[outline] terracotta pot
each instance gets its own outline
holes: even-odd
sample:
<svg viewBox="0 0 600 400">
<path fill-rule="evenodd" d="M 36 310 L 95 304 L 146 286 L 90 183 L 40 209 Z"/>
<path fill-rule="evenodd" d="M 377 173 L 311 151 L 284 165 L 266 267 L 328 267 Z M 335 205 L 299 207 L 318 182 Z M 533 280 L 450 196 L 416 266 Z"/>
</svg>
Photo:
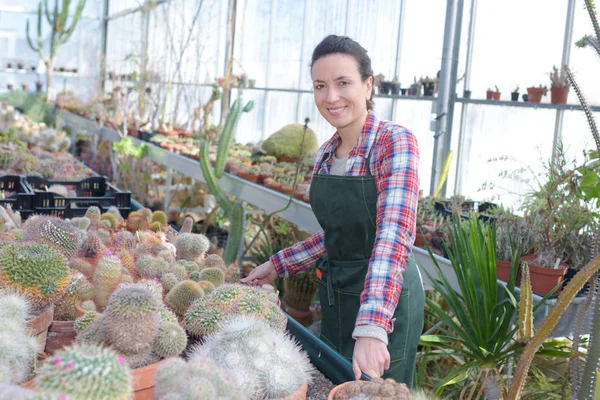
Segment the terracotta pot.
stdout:
<svg viewBox="0 0 600 400">
<path fill-rule="evenodd" d="M 556 286 L 563 281 L 565 275 L 568 269 L 566 265 L 562 263 L 559 265 L 563 268 L 552 269 L 554 268 L 545 268 L 531 263 L 537 257 L 533 256 L 525 256 L 521 258 L 521 262 L 527 262 L 529 267 L 531 284 L 534 293 L 543 296 L 547 294 Z M 560 293 L 563 287 L 559 287 L 554 294 Z"/>
<path fill-rule="evenodd" d="M 306 400 L 307 398 L 307 392 L 308 386 L 307 384 L 303 386 L 297 391 L 297 392 L 291 395 L 284 398 L 280 398 L 275 400 Z"/>
<path fill-rule="evenodd" d="M 48 355 L 53 355 L 55 351 L 60 350 L 72 344 L 72 343 L 75 338 L 76 334 L 74 327 L 74 321 L 53 321 L 48 330 L 45 351 Z"/>
<path fill-rule="evenodd" d="M 76 319 L 84 315 L 87 311 L 87 310 L 82 307 L 80 301 L 76 302 Z"/>
<path fill-rule="evenodd" d="M 258 182 L 259 176 L 258 174 L 252 174 L 245 171 L 240 170 L 237 175 L 243 179 L 256 183 Z"/>
<path fill-rule="evenodd" d="M 54 306 L 53 304 L 45 310 L 46 311 L 39 315 L 28 320 L 28 334 L 32 336 L 36 336 L 37 341 L 40 349 L 44 349 L 46 346 L 46 342 L 48 330 L 53 321 L 54 311 Z"/>
<path fill-rule="evenodd" d="M 281 309 L 301 324 L 305 326 L 309 326 L 312 322 L 312 312 L 309 310 L 299 310 L 292 307 L 288 304 L 285 297 L 285 292 L 281 302 Z"/>
<path fill-rule="evenodd" d="M 279 189 L 279 191 L 287 195 L 290 195 L 292 192 L 292 186 L 290 185 L 283 185 L 283 183 Z"/>
<path fill-rule="evenodd" d="M 353 381 L 350 381 L 343 383 L 334 387 L 330 392 L 328 396 L 328 400 L 332 400 L 335 398 L 335 394 L 343 388 L 347 386 L 350 382 L 354 382 Z"/>
<path fill-rule="evenodd" d="M 545 89 L 543 88 L 537 88 L 533 87 L 531 88 L 527 88 L 528 96 L 528 102 L 540 103 L 543 95 L 544 95 Z"/>
<path fill-rule="evenodd" d="M 298 161 L 298 158 L 293 158 L 283 155 L 279 157 L 278 158 L 278 162 L 282 162 L 295 163 Z"/>
<path fill-rule="evenodd" d="M 145 367 L 134 369 L 131 372 L 134 397 L 135 400 L 153 400 L 155 396 L 153 396 L 155 384 L 155 372 L 157 368 L 168 360 L 168 358 Z"/>
<path fill-rule="evenodd" d="M 264 186 L 270 189 L 276 190 L 278 191 L 280 190 L 282 185 L 279 183 L 275 181 L 266 181 L 265 183 L 264 181 Z"/>
<path fill-rule="evenodd" d="M 486 94 L 486 99 L 489 100 L 500 100 L 500 98 L 501 92 L 489 91 L 487 91 Z"/>
<path fill-rule="evenodd" d="M 504 282 L 508 282 L 511 266 L 511 261 L 496 260 L 497 272 L 497 279 L 498 279 Z M 519 285 L 521 281 L 521 272 L 520 267 L 517 272 L 516 280 L 515 285 Z"/>
<path fill-rule="evenodd" d="M 273 178 L 274 175 L 271 173 L 261 173 L 260 175 L 259 173 L 258 183 L 260 184 L 264 184 L 265 179 L 269 178 Z"/>
<path fill-rule="evenodd" d="M 569 88 L 565 88 L 551 88 L 551 104 L 566 104 L 569 92 Z"/>
<path fill-rule="evenodd" d="M 42 352 L 37 354 L 37 358 L 36 365 L 34 365 L 34 369 L 33 373 L 35 374 L 35 372 L 39 367 L 40 363 L 41 363 L 48 359 L 48 355 L 47 354 Z M 30 380 L 20 384 L 20 386 L 26 388 L 34 390 L 36 388 L 35 379 L 36 378 L 34 378 Z"/>
<path fill-rule="evenodd" d="M 426 240 L 425 235 L 418 233 L 417 233 L 415 238 L 414 245 L 414 246 L 422 248 L 426 248 L 425 244 L 426 242 Z"/>
</svg>

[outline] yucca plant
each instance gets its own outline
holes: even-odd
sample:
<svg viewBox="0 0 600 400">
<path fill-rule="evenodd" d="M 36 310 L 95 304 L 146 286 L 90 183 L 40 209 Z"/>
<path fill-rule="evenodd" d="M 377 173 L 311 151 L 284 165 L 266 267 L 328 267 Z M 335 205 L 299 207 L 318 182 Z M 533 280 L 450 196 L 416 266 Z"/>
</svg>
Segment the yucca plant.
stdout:
<svg viewBox="0 0 600 400">
<path fill-rule="evenodd" d="M 443 350 L 449 355 L 462 361 L 460 366 L 438 383 L 435 389 L 437 395 L 441 395 L 446 387 L 476 377 L 470 389 L 469 397 L 473 397 L 479 388 L 488 400 L 500 399 L 504 392 L 502 371 L 506 369 L 508 360 L 518 356 L 523 348 L 522 340 L 531 335 L 533 310 L 541 305 L 543 301 L 534 308 L 524 308 L 528 313 L 519 313 L 519 304 L 516 299 L 515 284 L 520 252 L 518 246 L 512 246 L 512 264 L 510 276 L 505 289 L 498 286 L 496 275 L 495 226 L 483 224 L 475 215 L 471 215 L 468 221 L 462 222 L 453 220 L 450 226 L 451 249 L 444 244 L 456 276 L 461 292 L 454 289 L 441 270 L 430 249 L 430 255 L 437 274 L 437 278 L 426 271 L 436 291 L 448 305 L 450 314 L 428 298 L 427 303 L 433 316 L 441 321 L 440 334 L 420 336 L 422 345 Z M 531 304 L 531 290 L 521 290 L 521 304 Z M 542 355 L 552 350 L 554 356 L 568 354 L 549 346 L 536 353 Z M 515 324 L 517 317 L 519 322 Z"/>
</svg>

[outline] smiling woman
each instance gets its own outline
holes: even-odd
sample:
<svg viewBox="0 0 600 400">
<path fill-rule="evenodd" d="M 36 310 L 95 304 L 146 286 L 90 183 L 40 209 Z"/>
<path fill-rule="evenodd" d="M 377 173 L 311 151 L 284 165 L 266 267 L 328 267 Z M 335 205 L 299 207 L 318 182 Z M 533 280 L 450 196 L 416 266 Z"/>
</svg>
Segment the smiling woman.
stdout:
<svg viewBox="0 0 600 400">
<path fill-rule="evenodd" d="M 322 230 L 304 241 L 278 252 L 267 262 L 254 269 L 244 281 L 253 284 L 271 283 L 276 276 L 287 277 L 316 266 L 322 315 L 322 339 L 352 362 L 356 380 L 364 373 L 372 377 L 383 376 L 412 386 L 418 341 L 422 331 L 424 315 L 424 295 L 421 277 L 410 253 L 414 240 L 419 183 L 418 172 L 419 153 L 416 138 L 408 129 L 388 121 L 379 121 L 372 110 L 373 76 L 370 59 L 365 49 L 348 37 L 329 35 L 314 49 L 311 66 L 315 102 L 321 114 L 338 131 L 318 150 L 310 191 L 310 204 Z"/>
</svg>

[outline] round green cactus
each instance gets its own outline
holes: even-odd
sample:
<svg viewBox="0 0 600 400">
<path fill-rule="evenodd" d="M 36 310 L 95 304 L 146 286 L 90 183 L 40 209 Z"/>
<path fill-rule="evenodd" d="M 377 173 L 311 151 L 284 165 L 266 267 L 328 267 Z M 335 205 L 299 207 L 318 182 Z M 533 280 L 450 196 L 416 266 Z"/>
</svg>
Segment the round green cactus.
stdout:
<svg viewBox="0 0 600 400">
<path fill-rule="evenodd" d="M 164 302 L 179 316 L 183 316 L 191 304 L 196 300 L 200 298 L 204 295 L 204 292 L 197 282 L 190 280 L 185 280 L 178 283 L 167 295 Z"/>
<path fill-rule="evenodd" d="M 94 267 L 88 260 L 78 257 L 74 257 L 69 260 L 69 267 L 82 273 L 86 278 L 91 279 L 94 273 Z"/>
<path fill-rule="evenodd" d="M 178 323 L 178 319 L 176 315 L 168 308 L 166 306 L 162 306 L 160 310 L 160 319 L 161 323 L 164 322 L 169 322 Z"/>
<path fill-rule="evenodd" d="M 189 234 L 180 234 L 176 242 L 177 254 L 177 258 L 190 261 L 194 261 L 200 258 L 208 251 L 210 243 L 207 237 L 201 234 L 187 233 Z"/>
<path fill-rule="evenodd" d="M 63 296 L 55 302 L 54 316 L 54 320 L 63 321 L 71 321 L 75 319 L 76 315 L 76 304 L 80 297 L 79 290 L 80 286 L 85 282 L 89 284 L 81 272 L 70 272 L 71 281 L 69 285 L 65 291 Z"/>
<path fill-rule="evenodd" d="M 166 227 L 168 224 L 168 219 L 166 213 L 163 211 L 157 210 L 152 213 L 151 219 L 151 223 L 158 222 L 162 227 Z"/>
<path fill-rule="evenodd" d="M 87 300 L 82 302 L 81 307 L 82 308 L 87 311 L 96 311 L 96 307 L 95 303 L 91 300 Z"/>
<path fill-rule="evenodd" d="M 87 210 L 84 216 L 88 218 L 93 226 L 97 226 L 100 224 L 101 218 L 101 211 L 98 207 L 94 206 L 90 206 Z"/>
<path fill-rule="evenodd" d="M 63 295 L 70 282 L 69 270 L 65 257 L 48 245 L 23 243 L 8 243 L 0 252 L 0 285 L 26 295 L 36 309 L 42 309 Z"/>
<path fill-rule="evenodd" d="M 18 294 L 4 293 L 0 292 L 0 319 L 5 320 L 17 320 L 26 321 L 30 317 L 31 307 L 24 297 L 17 295 Z"/>
<path fill-rule="evenodd" d="M 184 266 L 187 272 L 189 272 L 200 271 L 202 266 L 197 262 L 195 261 L 179 260 L 178 259 L 177 264 L 178 265 Z"/>
<path fill-rule="evenodd" d="M 225 275 L 223 270 L 217 267 L 213 268 L 206 268 L 200 271 L 200 281 L 208 281 L 214 284 L 215 287 L 219 286 L 223 284 L 225 280 Z"/>
<path fill-rule="evenodd" d="M 75 320 L 74 323 L 74 328 L 77 333 L 80 333 L 94 321 L 100 318 L 100 314 L 95 311 L 88 311 L 83 315 Z"/>
<path fill-rule="evenodd" d="M 226 267 L 224 261 L 219 255 L 215 254 L 210 254 L 204 261 L 204 267 L 207 268 L 220 268 L 224 269 Z"/>
<path fill-rule="evenodd" d="M 179 355 L 185 348 L 187 344 L 187 336 L 185 332 L 177 322 L 161 322 L 158 332 L 154 341 L 153 352 L 158 356 L 162 358 Z"/>
<path fill-rule="evenodd" d="M 142 215 L 150 222 L 152 218 L 152 210 L 151 210 L 148 208 L 143 208 L 137 211 Z"/>
<path fill-rule="evenodd" d="M 206 295 L 214 291 L 216 287 L 215 286 L 212 282 L 203 280 L 198 282 L 199 284 L 203 289 Z M 191 273 L 190 276 L 191 278 Z"/>
<path fill-rule="evenodd" d="M 101 258 L 95 271 L 93 280 L 94 284 L 94 300 L 97 306 L 102 310 L 108 302 L 109 297 L 119 284 L 121 276 L 122 265 L 119 257 L 112 255 L 112 253 L 107 253 Z"/>
<path fill-rule="evenodd" d="M 114 245 L 116 249 L 134 250 L 138 243 L 138 239 L 131 232 L 127 231 L 120 231 L 115 234 L 114 239 Z"/>
<path fill-rule="evenodd" d="M 162 225 L 158 222 L 152 222 L 148 228 L 154 232 L 160 232 L 162 229 Z"/>
<path fill-rule="evenodd" d="M 136 267 L 138 275 L 143 278 L 160 278 L 163 274 L 167 273 L 169 269 L 169 265 L 164 259 L 160 258 L 156 258 L 150 255 L 146 255 L 137 260 Z"/>
<path fill-rule="evenodd" d="M 78 332 L 74 343 L 83 344 L 91 344 L 101 346 L 109 346 L 110 342 L 107 331 L 104 314 L 98 314 L 98 316 L 79 332 Z M 87 314 L 92 311 L 88 311 Z"/>
<path fill-rule="evenodd" d="M 110 213 L 104 213 L 103 215 L 102 213 L 101 220 L 104 221 L 108 221 L 110 225 L 109 228 L 114 229 L 116 229 L 118 225 L 119 222 L 117 218 L 114 214 Z"/>
<path fill-rule="evenodd" d="M 198 271 L 194 271 L 189 273 L 189 279 L 194 281 L 196 282 L 200 282 L 201 278 L 200 277 L 200 272 Z"/>
<path fill-rule="evenodd" d="M 86 217 L 82 217 L 78 222 L 78 228 L 85 231 L 89 228 L 91 224 L 91 220 L 90 219 Z"/>
<path fill-rule="evenodd" d="M 174 287 L 179 283 L 180 279 L 173 273 L 165 273 L 161 278 L 161 284 L 162 282 L 164 288 L 167 293 Z"/>
<path fill-rule="evenodd" d="M 37 388 L 43 392 L 66 394 L 71 399 L 103 399 L 128 400 L 132 395 L 132 381 L 129 368 L 126 363 L 125 359 L 110 349 L 92 345 L 83 346 L 76 345 L 58 352 L 40 367 L 36 380 Z"/>
<path fill-rule="evenodd" d="M 170 266 L 170 272 L 174 274 L 178 279 L 178 280 L 182 280 L 185 279 L 186 273 L 187 271 L 185 265 L 183 265 L 179 263 L 175 263 Z"/>
<path fill-rule="evenodd" d="M 213 334 L 217 332 L 224 316 L 223 312 L 217 308 L 207 306 L 206 302 L 201 299 L 195 302 L 190 306 L 185 314 L 184 321 L 186 330 L 192 335 L 199 337 Z"/>
</svg>

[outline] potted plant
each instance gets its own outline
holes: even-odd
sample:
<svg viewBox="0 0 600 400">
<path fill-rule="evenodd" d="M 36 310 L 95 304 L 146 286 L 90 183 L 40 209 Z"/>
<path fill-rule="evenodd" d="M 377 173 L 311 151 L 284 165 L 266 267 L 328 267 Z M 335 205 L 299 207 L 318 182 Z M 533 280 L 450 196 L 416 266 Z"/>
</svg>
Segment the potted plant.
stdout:
<svg viewBox="0 0 600 400">
<path fill-rule="evenodd" d="M 36 80 L 36 90 L 38 93 L 41 92 L 42 88 L 42 82 L 38 80 L 37 82 Z"/>
<path fill-rule="evenodd" d="M 551 86 L 551 104 L 566 104 L 568 96 L 569 90 L 569 85 L 567 76 L 565 71 L 567 67 L 566 65 L 561 68 L 560 74 L 555 66 L 553 66 L 553 70 L 550 74 Z"/>
<path fill-rule="evenodd" d="M 511 92 L 511 100 L 514 101 L 518 101 L 519 97 L 519 86 L 517 85 L 515 89 Z"/>
<path fill-rule="evenodd" d="M 463 93 L 463 98 L 467 98 L 467 99 L 471 98 L 471 94 L 472 94 L 471 90 L 464 90 Z"/>
<path fill-rule="evenodd" d="M 22 82 L 21 84 L 23 91 L 28 91 L 29 87 L 29 84 L 25 82 Z"/>
<path fill-rule="evenodd" d="M 500 98 L 501 92 L 500 92 L 498 87 L 495 84 L 495 90 L 488 88 L 486 94 L 486 99 L 489 100 L 500 100 Z"/>
<path fill-rule="evenodd" d="M 16 62 L 17 68 L 17 69 L 21 70 L 24 69 L 24 62 L 22 61 L 18 61 Z"/>
<path fill-rule="evenodd" d="M 416 96 L 420 96 L 420 90 L 421 86 L 418 82 L 416 78 L 416 76 L 414 76 L 413 79 L 413 84 L 410 85 L 409 92 L 408 94 L 411 95 Z"/>
<path fill-rule="evenodd" d="M 435 92 L 436 80 L 437 79 L 429 78 L 427 75 L 425 78 L 421 78 L 419 81 L 419 85 L 422 86 L 423 90 L 423 96 L 433 96 Z"/>
<path fill-rule="evenodd" d="M 10 91 L 12 91 L 14 87 L 14 85 L 9 83 L 8 85 L 7 83 L 7 89 Z"/>
<path fill-rule="evenodd" d="M 309 326 L 312 322 L 312 314 L 310 307 L 317 292 L 318 286 L 315 271 L 311 269 L 287 278 L 283 279 L 283 297 L 281 306 L 283 310 L 304 326 Z"/>
<path fill-rule="evenodd" d="M 513 253 L 513 249 L 518 249 L 519 253 L 516 255 L 518 259 L 525 255 L 529 254 L 533 247 L 533 240 L 535 232 L 534 227 L 529 224 L 528 220 L 522 217 L 510 215 L 501 215 L 496 220 L 496 256 L 497 278 L 507 283 L 510 275 Z M 518 270 L 515 283 L 519 284 L 520 280 L 520 270 Z"/>
<path fill-rule="evenodd" d="M 543 96 L 546 96 L 547 92 L 547 87 L 545 86 L 540 85 L 539 87 L 528 87 L 527 90 L 527 101 L 529 102 L 540 103 Z"/>
<path fill-rule="evenodd" d="M 392 81 L 391 84 L 390 88 L 392 96 L 393 95 L 399 95 L 401 86 L 399 80 L 397 76 L 395 76 Z"/>
</svg>

